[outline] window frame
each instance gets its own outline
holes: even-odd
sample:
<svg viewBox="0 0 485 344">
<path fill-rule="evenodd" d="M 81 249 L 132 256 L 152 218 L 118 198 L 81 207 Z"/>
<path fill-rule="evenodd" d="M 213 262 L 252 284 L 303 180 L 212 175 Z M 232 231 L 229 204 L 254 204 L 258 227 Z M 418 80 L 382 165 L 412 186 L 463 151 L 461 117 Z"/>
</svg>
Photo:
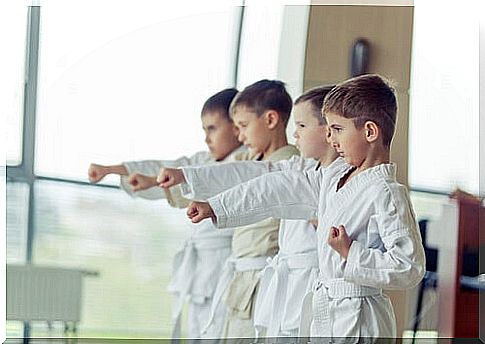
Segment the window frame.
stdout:
<svg viewBox="0 0 485 344">
<path fill-rule="evenodd" d="M 22 182 L 27 184 L 29 189 L 28 206 L 28 225 L 26 259 L 27 263 L 33 263 L 33 243 L 35 234 L 34 223 L 34 185 L 37 180 L 45 180 L 66 183 L 72 183 L 80 185 L 92 185 L 93 187 L 116 188 L 118 187 L 113 185 L 97 184 L 93 185 L 87 182 L 65 178 L 59 178 L 36 175 L 34 171 L 35 161 L 37 100 L 38 86 L 39 48 L 41 12 L 41 6 L 28 6 L 27 34 L 26 45 L 25 67 L 24 98 L 22 131 L 23 135 L 22 140 L 22 162 L 18 165 L 6 166 L 6 182 Z M 235 47 L 235 52 L 229 57 L 234 60 L 231 84 L 235 87 L 238 76 L 238 69 L 239 49 L 244 12 L 244 4 L 241 6 L 234 6 L 239 10 L 235 14 L 238 30 L 234 38 L 233 46 Z"/>
</svg>

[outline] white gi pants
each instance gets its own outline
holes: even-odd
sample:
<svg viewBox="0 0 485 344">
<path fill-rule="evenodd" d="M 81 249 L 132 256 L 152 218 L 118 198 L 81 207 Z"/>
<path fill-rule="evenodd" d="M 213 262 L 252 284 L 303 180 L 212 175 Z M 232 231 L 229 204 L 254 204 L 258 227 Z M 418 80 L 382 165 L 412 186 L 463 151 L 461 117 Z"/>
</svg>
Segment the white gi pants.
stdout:
<svg viewBox="0 0 485 344">
<path fill-rule="evenodd" d="M 310 331 L 311 337 L 320 337 L 328 342 L 334 342 L 341 341 L 346 343 L 356 341 L 363 337 L 372 339 L 385 338 L 391 339 L 396 337 L 396 326 L 394 312 L 389 298 L 382 293 L 382 289 L 358 285 L 346 282 L 342 279 L 335 279 L 327 281 L 321 279 L 315 282 L 312 300 L 313 318 Z M 302 315 L 301 337 L 308 337 L 308 317 Z"/>
<path fill-rule="evenodd" d="M 212 296 L 193 295 L 192 291 L 193 281 L 195 275 L 197 258 L 197 252 L 204 250 L 229 250 L 231 246 L 232 237 L 222 237 L 200 238 L 193 238 L 186 241 L 184 247 L 174 256 L 173 271 L 173 276 L 168 288 L 170 292 L 175 294 L 175 300 L 172 309 L 172 317 L 174 324 L 172 338 L 181 338 L 181 315 L 184 302 L 189 300 L 188 329 L 187 338 L 200 338 L 205 322 L 209 315 Z M 222 331 L 222 325 L 221 323 L 218 330 Z"/>
</svg>

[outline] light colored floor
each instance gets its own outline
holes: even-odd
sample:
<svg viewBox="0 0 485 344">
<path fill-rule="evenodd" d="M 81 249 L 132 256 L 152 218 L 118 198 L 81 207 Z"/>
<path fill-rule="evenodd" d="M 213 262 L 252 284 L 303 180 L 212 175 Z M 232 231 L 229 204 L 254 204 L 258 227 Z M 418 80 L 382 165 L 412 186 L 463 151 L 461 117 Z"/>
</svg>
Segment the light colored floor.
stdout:
<svg viewBox="0 0 485 344">
<path fill-rule="evenodd" d="M 418 344 L 433 344 L 438 343 L 438 333 L 437 331 L 427 330 L 422 330 L 417 332 L 415 337 L 418 339 Z M 412 343 L 413 335 L 413 331 L 404 331 L 403 334 L 403 338 L 402 343 L 404 344 L 408 344 Z"/>
</svg>

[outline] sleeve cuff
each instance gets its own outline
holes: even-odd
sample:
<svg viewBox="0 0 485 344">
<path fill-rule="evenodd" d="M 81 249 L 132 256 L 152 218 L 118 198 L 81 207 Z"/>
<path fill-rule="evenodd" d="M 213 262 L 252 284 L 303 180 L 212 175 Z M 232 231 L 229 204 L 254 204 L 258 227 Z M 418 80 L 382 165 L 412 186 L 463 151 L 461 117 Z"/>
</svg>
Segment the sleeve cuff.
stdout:
<svg viewBox="0 0 485 344">
<path fill-rule="evenodd" d="M 191 186 L 192 180 L 192 173 L 185 168 L 182 167 L 181 169 L 184 176 L 185 182 L 181 183 L 180 186 L 181 191 L 183 196 L 189 199 L 193 199 L 194 198 L 194 194 L 193 189 Z"/>
<path fill-rule="evenodd" d="M 120 188 L 124 191 L 129 195 L 136 198 L 138 197 L 151 200 L 155 200 L 162 199 L 166 198 L 165 191 L 160 188 L 156 186 L 150 188 L 145 190 L 138 191 L 136 192 L 132 190 L 131 186 L 128 182 L 128 177 L 135 172 L 139 172 L 139 165 L 135 162 L 123 162 L 122 165 L 126 168 L 128 175 L 124 176 L 120 176 Z M 142 169 L 141 173 L 144 173 Z"/>
<path fill-rule="evenodd" d="M 207 200 L 212 209 L 216 217 L 216 221 L 215 219 L 214 224 L 217 228 L 227 228 L 227 216 L 226 216 L 224 208 L 219 198 L 217 197 L 213 197 Z"/>
<path fill-rule="evenodd" d="M 185 183 L 179 184 L 182 191 L 182 195 L 186 198 L 196 200 L 206 200 L 198 195 L 207 193 L 207 191 L 203 184 L 199 182 L 199 179 L 197 178 L 196 169 L 188 167 L 182 167 L 181 169 L 185 179 Z"/>
</svg>

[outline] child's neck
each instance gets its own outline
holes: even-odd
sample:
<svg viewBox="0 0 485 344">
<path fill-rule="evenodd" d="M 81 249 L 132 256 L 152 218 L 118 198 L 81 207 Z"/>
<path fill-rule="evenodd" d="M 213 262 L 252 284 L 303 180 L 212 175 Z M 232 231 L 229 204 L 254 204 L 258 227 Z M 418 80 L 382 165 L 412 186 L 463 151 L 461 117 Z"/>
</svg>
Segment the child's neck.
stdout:
<svg viewBox="0 0 485 344">
<path fill-rule="evenodd" d="M 376 149 L 369 151 L 367 155 L 363 161 L 359 166 L 355 166 L 352 172 L 343 177 L 340 182 L 338 188 L 339 189 L 350 181 L 354 177 L 358 174 L 366 170 L 371 168 L 382 164 L 386 164 L 390 162 L 390 152 L 388 148 L 384 147 L 380 149 Z"/>
<path fill-rule="evenodd" d="M 236 151 L 238 149 L 242 146 L 242 143 L 238 142 L 238 144 L 234 145 L 233 149 L 230 151 L 224 156 L 218 159 L 215 160 L 218 162 L 219 162 L 223 161 Z"/>
<path fill-rule="evenodd" d="M 287 140 L 286 135 L 277 135 L 271 140 L 270 141 L 268 147 L 263 151 L 261 160 L 264 160 L 268 158 L 272 153 L 281 148 L 288 145 L 288 141 Z"/>
<path fill-rule="evenodd" d="M 328 149 L 318 160 L 320 163 L 322 167 L 327 167 L 331 164 L 337 159 L 338 155 L 334 149 Z"/>
<path fill-rule="evenodd" d="M 370 168 L 383 164 L 386 164 L 390 162 L 390 152 L 388 148 L 383 147 L 380 149 L 378 149 L 370 151 L 360 165 L 356 167 L 355 173 L 358 173 Z"/>
</svg>

